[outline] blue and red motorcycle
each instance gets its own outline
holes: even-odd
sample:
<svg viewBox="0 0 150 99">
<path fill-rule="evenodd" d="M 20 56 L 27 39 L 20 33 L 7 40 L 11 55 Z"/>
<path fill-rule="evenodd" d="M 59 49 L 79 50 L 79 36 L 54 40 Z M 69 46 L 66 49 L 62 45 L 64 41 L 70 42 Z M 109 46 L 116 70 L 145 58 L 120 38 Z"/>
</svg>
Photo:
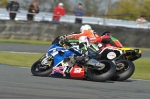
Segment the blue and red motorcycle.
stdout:
<svg viewBox="0 0 150 99">
<path fill-rule="evenodd" d="M 32 65 L 31 69 L 31 73 L 35 76 L 42 76 L 55 75 L 59 74 L 63 76 L 64 77 L 78 78 L 87 79 L 95 81 L 105 81 L 110 79 L 116 72 L 116 67 L 113 62 L 110 61 L 108 56 L 112 57 L 111 53 L 114 53 L 113 50 L 108 49 L 104 49 L 103 51 L 95 53 L 92 55 L 91 55 L 84 57 L 80 56 L 82 55 L 79 50 L 74 47 L 65 48 L 65 44 L 60 46 L 59 42 L 55 42 L 55 39 L 53 43 L 53 44 L 48 50 L 46 54 L 45 54 L 38 60 Z M 57 37 L 56 39 L 58 39 Z M 98 55 L 99 54 L 101 55 Z"/>
</svg>

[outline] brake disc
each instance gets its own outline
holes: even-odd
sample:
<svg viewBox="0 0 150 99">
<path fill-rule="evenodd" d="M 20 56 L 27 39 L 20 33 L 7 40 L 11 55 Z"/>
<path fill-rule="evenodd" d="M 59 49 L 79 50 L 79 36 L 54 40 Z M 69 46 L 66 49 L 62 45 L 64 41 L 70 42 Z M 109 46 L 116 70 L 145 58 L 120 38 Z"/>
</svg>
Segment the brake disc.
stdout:
<svg viewBox="0 0 150 99">
<path fill-rule="evenodd" d="M 100 62 L 100 66 L 98 66 L 97 70 L 103 70 L 105 68 L 105 64 L 101 63 Z"/>
<path fill-rule="evenodd" d="M 122 63 L 118 63 L 116 67 L 116 70 L 121 70 L 126 66 Z"/>
</svg>

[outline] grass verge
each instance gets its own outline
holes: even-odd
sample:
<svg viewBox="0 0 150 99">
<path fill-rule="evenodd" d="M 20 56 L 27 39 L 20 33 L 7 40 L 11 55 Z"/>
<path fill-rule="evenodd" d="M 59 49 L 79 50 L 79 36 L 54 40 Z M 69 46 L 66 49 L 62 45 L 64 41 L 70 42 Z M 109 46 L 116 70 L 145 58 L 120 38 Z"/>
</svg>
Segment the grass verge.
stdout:
<svg viewBox="0 0 150 99">
<path fill-rule="evenodd" d="M 0 64 L 5 64 L 15 66 L 16 66 L 31 67 L 34 62 L 39 59 L 42 55 L 43 54 L 33 54 L 19 53 L 14 53 L 4 52 L 0 52 Z"/>
<path fill-rule="evenodd" d="M 134 60 L 135 67 L 135 71 L 132 77 L 132 78 L 141 79 L 145 79 L 150 80 L 150 58 L 141 58 L 139 59 L 135 61 Z"/>
<path fill-rule="evenodd" d="M 32 54 L 16 53 L 0 52 L 0 64 L 5 64 L 15 66 L 31 67 L 34 62 L 39 59 L 42 55 L 43 54 Z M 134 60 L 135 67 L 135 71 L 131 78 L 141 79 L 150 80 L 150 58 L 143 58 L 139 59 L 135 61 Z"/>
</svg>

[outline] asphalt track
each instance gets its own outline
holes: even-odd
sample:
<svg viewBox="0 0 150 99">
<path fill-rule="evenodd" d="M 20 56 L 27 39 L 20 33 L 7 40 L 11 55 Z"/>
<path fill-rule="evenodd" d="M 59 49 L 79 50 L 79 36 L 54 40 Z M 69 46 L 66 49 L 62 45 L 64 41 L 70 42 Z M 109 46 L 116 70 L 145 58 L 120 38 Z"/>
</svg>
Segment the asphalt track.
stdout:
<svg viewBox="0 0 150 99">
<path fill-rule="evenodd" d="M 150 81 L 134 80 L 129 80 L 122 82 L 115 82 L 111 81 L 105 82 L 96 82 L 81 80 L 74 79 L 70 79 L 51 77 L 38 77 L 34 76 L 30 73 L 30 69 L 26 68 L 22 68 L 10 66 L 6 66 L 0 65 L 0 99 L 150 99 Z"/>
<path fill-rule="evenodd" d="M 108 82 L 95 82 L 83 80 L 74 79 L 70 79 L 53 77 L 40 77 L 32 76 L 31 71 L 30 73 L 30 68 L 22 68 L 14 66 L 12 66 L 0 65 L 0 99 L 150 99 L 150 81 L 142 80 L 129 79 L 129 80 L 122 82 L 106 81 Z M 49 46 L 45 45 L 36 45 L 20 44 L 0 43 L 0 51 L 13 51 L 18 52 L 16 51 L 23 52 L 46 53 L 45 52 Z"/>
</svg>

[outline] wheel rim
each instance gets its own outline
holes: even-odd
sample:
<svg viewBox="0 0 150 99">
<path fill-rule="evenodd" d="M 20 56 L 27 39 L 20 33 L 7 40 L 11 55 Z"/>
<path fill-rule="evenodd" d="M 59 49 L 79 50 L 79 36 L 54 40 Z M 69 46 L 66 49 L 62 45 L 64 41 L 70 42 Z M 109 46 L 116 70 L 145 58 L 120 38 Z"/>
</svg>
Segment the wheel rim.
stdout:
<svg viewBox="0 0 150 99">
<path fill-rule="evenodd" d="M 110 64 L 105 62 L 103 62 L 101 63 L 105 65 L 102 70 L 102 67 L 100 70 L 96 69 L 90 69 L 90 72 L 95 75 L 100 75 L 105 73 L 109 71 L 110 69 Z"/>
<path fill-rule="evenodd" d="M 42 66 L 44 65 L 38 64 L 37 68 L 34 70 L 37 72 L 43 72 L 49 69 L 50 67 L 46 65 Z"/>
<path fill-rule="evenodd" d="M 130 68 L 129 64 L 126 62 L 119 62 L 121 63 L 117 63 L 116 66 L 116 73 L 118 74 L 122 73 L 126 71 Z"/>
<path fill-rule="evenodd" d="M 38 72 L 43 72 L 49 70 L 51 67 L 52 69 L 53 63 L 53 58 L 51 56 L 48 60 L 48 64 L 46 65 L 42 65 L 40 61 L 35 68 L 35 71 Z"/>
</svg>

